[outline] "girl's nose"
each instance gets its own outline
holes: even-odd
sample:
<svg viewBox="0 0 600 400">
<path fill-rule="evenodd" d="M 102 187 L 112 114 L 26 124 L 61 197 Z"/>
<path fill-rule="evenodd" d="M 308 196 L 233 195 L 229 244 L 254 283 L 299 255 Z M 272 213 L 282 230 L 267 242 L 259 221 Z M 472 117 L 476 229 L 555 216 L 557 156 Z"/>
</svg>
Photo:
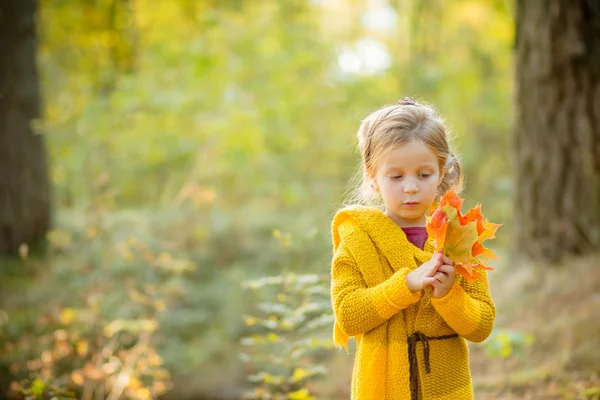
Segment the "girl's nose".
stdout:
<svg viewBox="0 0 600 400">
<path fill-rule="evenodd" d="M 408 183 L 404 188 L 405 193 L 413 194 L 414 193 L 418 192 L 418 188 L 416 184 L 412 183 Z"/>
</svg>

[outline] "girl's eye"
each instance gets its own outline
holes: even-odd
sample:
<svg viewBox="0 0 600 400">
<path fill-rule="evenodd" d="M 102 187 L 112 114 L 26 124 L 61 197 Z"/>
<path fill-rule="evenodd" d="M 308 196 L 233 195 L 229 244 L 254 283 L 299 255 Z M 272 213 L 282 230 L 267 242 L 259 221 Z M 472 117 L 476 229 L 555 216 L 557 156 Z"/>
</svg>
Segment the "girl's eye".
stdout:
<svg viewBox="0 0 600 400">
<path fill-rule="evenodd" d="M 398 180 L 402 178 L 404 176 L 399 175 L 397 176 L 392 176 L 391 179 L 394 180 Z"/>
<path fill-rule="evenodd" d="M 423 178 L 427 178 L 432 175 L 430 174 L 421 174 L 421 177 Z"/>
</svg>

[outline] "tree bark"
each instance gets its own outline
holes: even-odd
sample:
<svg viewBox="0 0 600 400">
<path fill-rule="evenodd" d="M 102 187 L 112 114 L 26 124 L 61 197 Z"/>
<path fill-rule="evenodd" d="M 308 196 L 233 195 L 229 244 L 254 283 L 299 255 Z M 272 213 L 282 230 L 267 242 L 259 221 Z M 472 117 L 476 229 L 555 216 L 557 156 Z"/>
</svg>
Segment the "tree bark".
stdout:
<svg viewBox="0 0 600 400">
<path fill-rule="evenodd" d="M 566 255 L 580 255 L 599 248 L 600 238 L 600 2 L 586 0 L 516 0 L 516 113 L 514 135 L 515 173 L 515 247 L 517 252 L 536 260 L 556 263 Z"/>
<path fill-rule="evenodd" d="M 37 44 L 35 19 L 37 6 L 36 0 L 2 0 L 0 4 L 0 254 L 15 254 L 21 244 L 34 245 L 44 237 L 49 227 L 50 215 L 50 193 L 44 137 L 33 132 L 32 122 L 40 117 L 40 95 L 36 65 L 36 56 Z"/>
</svg>

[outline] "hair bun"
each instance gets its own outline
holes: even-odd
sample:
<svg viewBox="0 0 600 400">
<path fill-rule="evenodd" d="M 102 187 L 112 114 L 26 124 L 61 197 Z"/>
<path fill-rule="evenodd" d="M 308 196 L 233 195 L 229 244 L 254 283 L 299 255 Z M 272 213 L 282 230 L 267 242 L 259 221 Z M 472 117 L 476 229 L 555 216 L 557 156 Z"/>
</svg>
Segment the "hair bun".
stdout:
<svg viewBox="0 0 600 400">
<path fill-rule="evenodd" d="M 399 105 L 409 105 L 416 106 L 417 104 L 417 103 L 408 97 L 406 97 L 402 100 L 398 100 L 396 104 Z"/>
</svg>

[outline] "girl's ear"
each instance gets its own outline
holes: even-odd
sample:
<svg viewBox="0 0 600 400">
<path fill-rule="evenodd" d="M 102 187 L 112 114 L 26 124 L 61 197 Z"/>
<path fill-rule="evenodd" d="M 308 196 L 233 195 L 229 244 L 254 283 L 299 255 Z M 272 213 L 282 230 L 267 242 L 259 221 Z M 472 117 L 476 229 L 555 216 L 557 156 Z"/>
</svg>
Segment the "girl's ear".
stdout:
<svg viewBox="0 0 600 400">
<path fill-rule="evenodd" d="M 377 183 L 376 176 L 369 176 L 369 178 L 371 182 L 371 188 L 377 193 L 379 193 L 379 187 Z"/>
<path fill-rule="evenodd" d="M 445 175 L 445 171 L 443 170 L 440 171 L 440 175 L 439 177 L 437 186 L 439 187 L 443 181 L 443 179 Z"/>
</svg>

